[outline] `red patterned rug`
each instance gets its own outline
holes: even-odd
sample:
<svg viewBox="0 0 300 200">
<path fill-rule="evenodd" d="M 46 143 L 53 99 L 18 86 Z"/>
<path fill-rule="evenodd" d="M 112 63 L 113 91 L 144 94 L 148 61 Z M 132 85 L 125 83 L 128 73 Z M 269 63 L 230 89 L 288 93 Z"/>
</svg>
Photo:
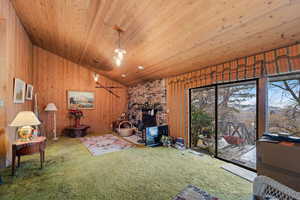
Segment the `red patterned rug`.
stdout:
<svg viewBox="0 0 300 200">
<path fill-rule="evenodd" d="M 86 146 L 91 153 L 91 154 L 95 156 L 113 152 L 119 151 L 133 147 L 134 145 L 118 137 L 111 134 L 107 134 L 105 135 L 80 138 L 81 142 Z"/>
</svg>

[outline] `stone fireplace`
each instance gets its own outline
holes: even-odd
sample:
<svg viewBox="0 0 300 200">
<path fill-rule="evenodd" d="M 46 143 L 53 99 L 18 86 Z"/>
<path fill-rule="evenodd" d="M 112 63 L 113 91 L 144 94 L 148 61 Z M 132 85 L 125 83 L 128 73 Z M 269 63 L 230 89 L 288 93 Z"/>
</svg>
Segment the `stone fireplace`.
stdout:
<svg viewBox="0 0 300 200">
<path fill-rule="evenodd" d="M 166 91 L 165 79 L 159 79 L 161 80 L 149 81 L 135 86 L 129 87 L 128 91 L 129 95 L 128 108 L 129 120 L 136 124 L 138 120 L 145 122 L 145 126 L 154 126 L 156 125 L 167 124 Z M 157 105 L 161 109 L 150 109 L 153 105 Z"/>
</svg>

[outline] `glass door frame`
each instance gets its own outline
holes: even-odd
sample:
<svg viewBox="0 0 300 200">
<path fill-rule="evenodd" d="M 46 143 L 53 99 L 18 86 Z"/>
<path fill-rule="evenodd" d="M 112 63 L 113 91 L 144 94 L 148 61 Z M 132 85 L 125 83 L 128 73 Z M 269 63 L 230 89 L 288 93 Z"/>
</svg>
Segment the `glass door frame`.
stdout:
<svg viewBox="0 0 300 200">
<path fill-rule="evenodd" d="M 215 116 L 214 114 L 215 125 L 214 130 L 215 128 L 215 150 L 214 157 L 218 159 L 226 162 L 231 163 L 240 167 L 247 169 L 251 171 L 257 172 L 257 170 L 234 162 L 229 160 L 224 159 L 218 156 L 218 86 L 229 85 L 239 83 L 247 82 L 251 82 L 251 81 L 255 82 L 256 88 L 256 115 L 255 119 L 256 131 L 256 142 L 257 142 L 259 135 L 258 131 L 259 129 L 259 125 L 258 121 L 259 117 L 259 111 L 258 107 L 259 103 L 259 94 L 260 96 L 259 89 L 259 78 L 254 78 L 252 79 L 248 79 L 233 81 L 221 83 L 217 83 L 209 85 L 192 88 L 188 88 L 189 94 L 188 92 L 189 98 L 189 111 L 188 109 L 189 115 L 189 144 L 189 148 L 191 148 L 191 96 L 192 90 L 197 89 L 214 88 L 215 92 Z M 262 94 L 266 96 L 268 95 L 266 94 Z"/>
</svg>

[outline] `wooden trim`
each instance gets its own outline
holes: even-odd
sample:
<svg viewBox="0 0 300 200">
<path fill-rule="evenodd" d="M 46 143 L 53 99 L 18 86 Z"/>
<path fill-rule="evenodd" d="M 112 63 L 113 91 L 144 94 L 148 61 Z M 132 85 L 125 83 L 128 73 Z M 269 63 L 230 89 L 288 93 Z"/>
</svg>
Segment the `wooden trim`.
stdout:
<svg viewBox="0 0 300 200">
<path fill-rule="evenodd" d="M 258 133 L 258 137 L 260 137 L 265 133 L 266 129 L 267 112 L 266 109 L 267 98 L 265 94 L 267 93 L 267 79 L 265 76 L 264 78 L 260 78 L 258 81 L 258 89 L 257 87 L 258 93 L 257 100 L 258 106 L 257 121 L 258 119 L 257 125 Z"/>
<path fill-rule="evenodd" d="M 0 21 L 0 73 L 0 94 L 5 94 L 7 93 L 5 86 L 6 86 L 8 81 L 7 74 L 7 52 L 6 47 L 7 49 L 7 43 L 6 20 L 1 18 Z M 5 166 L 6 157 L 7 151 L 7 146 L 6 125 L 6 117 L 7 119 L 6 112 L 6 105 L 5 105 L 7 102 L 6 95 L 0 95 L 0 99 L 4 104 L 4 106 L 0 107 L 0 168 Z"/>
</svg>

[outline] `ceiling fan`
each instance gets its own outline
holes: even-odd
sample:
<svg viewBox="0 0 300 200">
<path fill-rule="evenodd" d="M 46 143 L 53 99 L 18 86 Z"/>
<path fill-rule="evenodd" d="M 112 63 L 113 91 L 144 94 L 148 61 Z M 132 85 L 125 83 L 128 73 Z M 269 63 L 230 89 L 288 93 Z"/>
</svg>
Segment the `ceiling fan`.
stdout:
<svg viewBox="0 0 300 200">
<path fill-rule="evenodd" d="M 126 50 L 122 49 L 121 46 L 121 33 L 122 33 L 125 31 L 118 26 L 116 24 L 113 28 L 118 34 L 118 48 L 113 51 L 117 54 L 112 58 L 115 60 L 117 66 L 120 67 L 124 57 L 124 54 L 126 54 Z M 93 77 L 96 84 L 96 87 L 94 88 L 102 88 L 106 90 L 110 93 L 118 98 L 120 98 L 120 96 L 116 94 L 111 90 L 114 89 L 122 88 L 123 87 L 113 86 L 106 86 L 100 83 L 99 80 L 100 75 L 94 72 Z"/>
<path fill-rule="evenodd" d="M 110 93 L 118 98 L 120 98 L 120 96 L 116 94 L 111 90 L 114 89 L 122 88 L 123 87 L 113 86 L 106 86 L 100 83 L 99 80 L 100 75 L 96 73 L 94 73 L 93 76 L 94 80 L 96 84 L 96 87 L 94 88 L 102 88 L 109 92 Z"/>
</svg>

